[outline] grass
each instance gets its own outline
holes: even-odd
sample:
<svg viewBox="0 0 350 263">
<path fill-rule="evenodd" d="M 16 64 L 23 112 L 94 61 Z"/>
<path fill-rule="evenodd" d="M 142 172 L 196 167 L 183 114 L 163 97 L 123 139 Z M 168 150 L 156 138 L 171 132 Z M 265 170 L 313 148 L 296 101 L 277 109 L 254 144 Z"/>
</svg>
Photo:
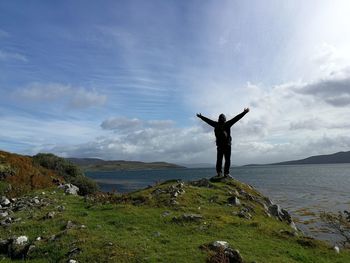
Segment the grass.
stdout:
<svg viewBox="0 0 350 263">
<path fill-rule="evenodd" d="M 242 219 L 233 214 L 241 208 L 227 205 L 227 199 L 230 195 L 229 191 L 236 189 L 242 189 L 255 196 L 261 196 L 258 192 L 236 181 L 231 181 L 227 183 L 214 183 L 214 188 L 195 187 L 185 184 L 185 193 L 177 197 L 178 205 L 168 205 L 168 194 L 153 195 L 153 191 L 158 188 L 165 189 L 174 184 L 174 181 L 126 195 L 107 195 L 91 198 L 87 198 L 76 196 L 69 196 L 55 189 L 47 189 L 44 196 L 38 191 L 29 193 L 51 201 L 49 206 L 14 213 L 15 218 L 22 217 L 21 221 L 13 224 L 8 228 L 0 228 L 0 234 L 1 238 L 16 235 L 27 235 L 36 248 L 27 262 L 66 262 L 70 259 L 75 259 L 81 262 L 206 262 L 211 252 L 202 247 L 216 240 L 226 240 L 233 247 L 239 250 L 245 262 L 324 262 L 350 262 L 350 251 L 342 250 L 340 254 L 336 254 L 327 244 L 300 236 L 291 236 L 281 233 L 280 230 L 291 230 L 288 225 L 264 214 L 261 206 L 252 201 L 241 199 L 242 203 L 254 207 L 255 212 L 251 220 Z M 196 222 L 174 222 L 173 217 L 179 217 L 185 213 L 194 213 L 202 215 L 203 219 Z M 51 219 L 43 219 L 46 214 L 51 211 L 56 211 L 56 216 Z M 65 231 L 68 221 L 72 221 L 76 226 Z M 4 259 L 0 262 L 13 262 L 3 254 Z M 58 205 L 64 205 L 64 211 L 58 212 Z M 59 235 L 55 240 L 51 240 L 52 235 Z M 42 240 L 34 241 L 40 236 Z"/>
</svg>

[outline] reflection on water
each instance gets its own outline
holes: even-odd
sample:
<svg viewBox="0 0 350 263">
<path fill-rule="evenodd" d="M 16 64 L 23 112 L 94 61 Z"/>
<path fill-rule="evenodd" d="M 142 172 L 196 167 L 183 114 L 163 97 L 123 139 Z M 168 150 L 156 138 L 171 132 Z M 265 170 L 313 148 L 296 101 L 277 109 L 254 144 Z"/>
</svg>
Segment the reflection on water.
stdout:
<svg viewBox="0 0 350 263">
<path fill-rule="evenodd" d="M 327 233 L 315 232 L 312 228 L 320 229 L 320 223 L 318 219 L 319 213 L 323 211 L 338 212 L 336 211 L 350 210 L 349 204 L 350 198 L 349 192 L 350 186 L 350 164 L 336 164 L 334 165 L 309 165 L 275 166 L 233 167 L 230 172 L 236 179 L 254 186 L 260 191 L 287 210 L 289 210 L 299 223 L 298 225 L 300 229 L 318 238 L 329 240 L 334 240 L 334 235 Z M 169 170 L 118 171 L 110 172 L 88 172 L 87 175 L 98 182 L 103 191 L 131 192 L 152 185 L 158 182 L 173 179 L 180 179 L 186 181 L 212 177 L 215 173 L 215 169 L 173 169 Z M 316 219 L 315 223 L 311 222 Z"/>
</svg>

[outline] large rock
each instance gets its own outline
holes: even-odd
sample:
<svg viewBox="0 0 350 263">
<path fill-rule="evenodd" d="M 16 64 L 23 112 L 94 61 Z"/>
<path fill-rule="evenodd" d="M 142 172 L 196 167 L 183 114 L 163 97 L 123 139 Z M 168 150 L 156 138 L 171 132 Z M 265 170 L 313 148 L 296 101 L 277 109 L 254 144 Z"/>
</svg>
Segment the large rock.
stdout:
<svg viewBox="0 0 350 263">
<path fill-rule="evenodd" d="M 228 203 L 232 205 L 237 206 L 241 205 L 239 198 L 235 196 L 230 196 L 232 197 L 229 197 L 227 201 L 228 201 Z"/>
<path fill-rule="evenodd" d="M 219 262 L 238 263 L 243 263 L 243 260 L 238 250 L 230 247 L 229 243 L 225 241 L 216 241 L 209 245 L 210 250 L 211 249 L 217 253 L 208 261 L 211 262 Z M 222 261 L 223 259 L 224 257 L 224 261 Z"/>
<path fill-rule="evenodd" d="M 229 247 L 229 243 L 225 241 L 214 241 L 212 244 L 213 247 L 216 248 L 220 248 L 220 247 L 224 249 L 227 249 Z"/>
<path fill-rule="evenodd" d="M 58 187 L 64 189 L 64 191 L 66 194 L 77 195 L 78 195 L 79 189 L 78 187 L 70 183 L 65 184 L 61 185 Z"/>
<path fill-rule="evenodd" d="M 200 187 L 204 187 L 208 188 L 212 187 L 212 185 L 208 179 L 204 178 L 201 179 L 196 181 L 193 181 L 189 183 L 190 185 Z"/>
<path fill-rule="evenodd" d="M 293 222 L 291 217 L 289 213 L 285 210 L 280 208 L 280 206 L 276 204 L 269 206 L 269 213 L 273 216 L 278 218 L 279 220 L 288 222 L 289 224 Z"/>
<path fill-rule="evenodd" d="M 20 237 L 14 238 L 12 239 L 12 243 L 9 245 L 8 254 L 12 259 L 24 259 L 25 257 L 29 247 L 28 238 L 27 236 L 18 236 Z"/>
</svg>

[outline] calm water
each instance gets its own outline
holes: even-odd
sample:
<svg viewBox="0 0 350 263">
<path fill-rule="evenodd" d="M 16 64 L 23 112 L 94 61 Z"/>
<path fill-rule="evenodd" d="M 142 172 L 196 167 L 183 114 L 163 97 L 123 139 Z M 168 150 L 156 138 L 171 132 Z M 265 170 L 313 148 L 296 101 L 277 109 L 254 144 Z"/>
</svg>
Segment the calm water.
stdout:
<svg viewBox="0 0 350 263">
<path fill-rule="evenodd" d="M 335 212 L 341 210 L 350 210 L 350 164 L 333 164 L 331 165 L 307 165 L 273 166 L 235 167 L 231 168 L 231 175 L 241 181 L 249 184 L 255 187 L 261 192 L 286 209 L 292 214 L 298 223 L 298 227 L 308 234 L 322 239 L 329 240 L 334 243 L 336 240 L 335 236 L 330 233 L 320 231 L 321 226 L 318 217 L 319 213 L 323 211 L 330 211 Z M 137 190 L 156 183 L 157 182 L 172 179 L 181 179 L 185 181 L 194 180 L 202 178 L 209 178 L 215 175 L 215 169 L 183 169 L 161 170 L 127 171 L 101 172 L 88 172 L 87 176 L 97 181 L 103 191 L 108 191 L 127 192 Z"/>
</svg>

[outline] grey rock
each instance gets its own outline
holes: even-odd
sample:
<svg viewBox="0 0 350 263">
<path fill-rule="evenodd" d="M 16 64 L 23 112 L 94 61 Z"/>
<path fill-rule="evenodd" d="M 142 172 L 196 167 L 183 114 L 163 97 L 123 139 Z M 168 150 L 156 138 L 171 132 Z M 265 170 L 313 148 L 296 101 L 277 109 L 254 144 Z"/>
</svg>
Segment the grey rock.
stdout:
<svg viewBox="0 0 350 263">
<path fill-rule="evenodd" d="M 71 229 L 75 227 L 76 226 L 73 222 L 69 220 L 67 223 L 65 228 L 67 229 Z"/>
<path fill-rule="evenodd" d="M 238 217 L 243 218 L 249 220 L 253 217 L 252 216 L 249 212 L 249 209 L 248 209 L 245 207 L 241 209 L 237 214 L 237 216 L 240 216 Z"/>
<path fill-rule="evenodd" d="M 174 216 L 173 221 L 178 222 L 197 222 L 203 219 L 203 216 L 199 214 L 193 214 L 191 213 L 187 214 L 188 213 L 184 214 L 179 217 L 175 217 Z"/>
<path fill-rule="evenodd" d="M 11 217 L 6 217 L 5 219 L 0 222 L 1 227 L 2 226 L 6 226 L 4 227 L 9 226 L 10 226 L 10 225 L 12 222 L 13 221 Z"/>
<path fill-rule="evenodd" d="M 164 211 L 162 214 L 163 217 L 165 217 L 171 214 L 170 213 L 169 211 Z"/>
<path fill-rule="evenodd" d="M 333 248 L 336 253 L 339 254 L 340 252 L 340 250 L 338 246 L 334 246 Z"/>
<path fill-rule="evenodd" d="M 239 250 L 230 248 L 226 248 L 224 254 L 225 252 L 226 257 L 228 258 L 228 262 L 231 263 L 243 263 L 243 259 L 241 255 L 240 254 Z"/>
<path fill-rule="evenodd" d="M 51 219 L 55 217 L 55 212 L 51 211 L 53 212 L 49 212 L 45 215 L 45 219 Z"/>
<path fill-rule="evenodd" d="M 187 221 L 197 221 L 203 219 L 203 216 L 199 214 L 195 214 L 189 213 L 191 214 L 184 214 L 182 215 L 182 219 L 186 220 Z"/>
<path fill-rule="evenodd" d="M 30 244 L 26 253 L 26 258 L 30 258 L 28 259 L 32 258 L 33 254 L 35 253 L 36 247 L 36 246 L 32 244 L 31 246 Z"/>
<path fill-rule="evenodd" d="M 0 202 L 1 205 L 5 207 L 9 206 L 11 203 L 9 199 L 4 196 L 2 196 Z"/>
<path fill-rule="evenodd" d="M 59 206 L 56 207 L 56 208 L 59 212 L 63 212 L 65 210 L 65 206 L 61 205 Z"/>
<path fill-rule="evenodd" d="M 292 219 L 289 213 L 285 210 L 280 208 L 280 206 L 276 204 L 272 205 L 271 205 L 268 210 L 271 215 L 277 218 L 281 221 L 285 221 L 289 223 L 289 224 L 292 223 Z"/>
<path fill-rule="evenodd" d="M 64 191 L 66 194 L 77 195 L 78 195 L 79 189 L 78 187 L 70 183 L 65 184 L 61 185 L 58 187 L 64 189 Z"/>
<path fill-rule="evenodd" d="M 196 181 L 189 182 L 191 183 L 189 184 L 193 186 L 202 187 L 211 188 L 213 186 L 208 179 L 204 178 Z"/>
<path fill-rule="evenodd" d="M 229 204 L 237 206 L 241 205 L 241 203 L 238 197 L 234 196 L 230 197 L 229 197 L 227 201 L 228 201 Z"/>
<path fill-rule="evenodd" d="M 229 243 L 225 241 L 214 241 L 212 244 L 213 247 L 216 248 L 220 248 L 220 247 L 224 249 L 227 249 L 229 247 Z"/>
<path fill-rule="evenodd" d="M 209 245 L 209 247 L 210 249 L 216 251 L 217 254 L 214 257 L 214 261 L 217 262 L 222 262 L 222 253 L 224 253 L 227 259 L 228 260 L 224 262 L 235 263 L 243 263 L 243 259 L 238 250 L 230 247 L 229 243 L 225 241 L 216 241 Z"/>
<path fill-rule="evenodd" d="M 11 258 L 14 259 L 24 259 L 28 250 L 29 246 L 28 241 L 28 237 L 26 236 L 20 236 L 16 238 L 13 238 L 12 242 L 9 247 L 8 253 Z"/>
<path fill-rule="evenodd" d="M 9 215 L 7 211 L 3 212 L 0 212 L 0 218 L 3 218 L 8 216 Z"/>
<path fill-rule="evenodd" d="M 290 223 L 290 226 L 294 231 L 298 231 L 298 229 L 293 221 Z"/>
<path fill-rule="evenodd" d="M 171 199 L 170 202 L 171 205 L 178 205 L 179 203 L 175 200 L 177 199 Z"/>
</svg>

